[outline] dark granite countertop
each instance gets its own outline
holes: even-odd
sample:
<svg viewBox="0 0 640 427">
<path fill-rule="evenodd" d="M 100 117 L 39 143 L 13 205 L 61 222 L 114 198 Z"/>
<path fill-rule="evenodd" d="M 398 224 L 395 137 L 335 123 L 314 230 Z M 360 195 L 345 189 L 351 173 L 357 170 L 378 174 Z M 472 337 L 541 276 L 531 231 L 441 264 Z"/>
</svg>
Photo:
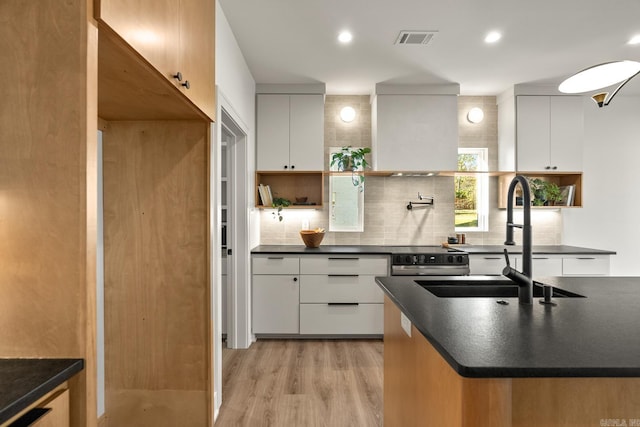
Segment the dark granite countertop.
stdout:
<svg viewBox="0 0 640 427">
<path fill-rule="evenodd" d="M 532 249 L 533 254 L 566 255 L 615 255 L 616 251 L 594 249 L 590 248 L 579 247 L 563 245 L 534 245 Z M 522 253 L 522 246 L 490 245 L 452 245 L 452 247 L 468 252 L 470 254 L 503 254 L 503 251 L 506 247 L 509 253 Z"/>
<path fill-rule="evenodd" d="M 364 255 L 369 254 L 391 254 L 395 252 L 413 252 L 428 251 L 430 247 L 426 246 L 372 245 L 322 245 L 318 248 L 308 248 L 303 245 L 261 245 L 252 249 L 252 254 L 360 254 Z M 566 254 L 585 255 L 589 254 L 596 255 L 616 255 L 613 251 L 586 248 L 562 245 L 554 245 L 542 246 L 533 246 L 533 254 Z M 482 245 L 451 245 L 452 248 L 463 250 L 471 254 L 502 254 L 505 247 L 508 249 L 509 253 L 522 253 L 522 246 Z"/>
<path fill-rule="evenodd" d="M 84 368 L 84 361 L 80 359 L 0 359 L 0 424 L 6 421 L 79 372 Z"/>
<path fill-rule="evenodd" d="M 544 278 L 539 281 L 583 295 L 588 298 L 555 299 L 558 305 L 553 307 L 540 305 L 536 298 L 532 306 L 520 306 L 516 298 L 503 298 L 509 305 L 496 304 L 497 298 L 438 298 L 414 282 L 415 277 L 376 277 L 378 284 L 423 335 L 462 377 L 640 377 L 640 285 L 640 277 L 568 277 Z"/>
</svg>

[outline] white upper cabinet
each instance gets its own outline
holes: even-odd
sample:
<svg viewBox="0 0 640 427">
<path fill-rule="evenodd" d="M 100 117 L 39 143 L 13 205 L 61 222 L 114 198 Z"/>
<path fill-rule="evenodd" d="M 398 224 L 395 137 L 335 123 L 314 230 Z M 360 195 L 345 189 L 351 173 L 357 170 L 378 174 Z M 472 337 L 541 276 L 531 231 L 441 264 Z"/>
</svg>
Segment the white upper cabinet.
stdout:
<svg viewBox="0 0 640 427">
<path fill-rule="evenodd" d="M 374 170 L 387 171 L 452 171 L 457 169 L 458 128 L 458 101 L 456 95 L 390 94 L 377 94 L 372 106 L 372 157 Z"/>
<path fill-rule="evenodd" d="M 517 96 L 516 123 L 516 166 L 518 171 L 569 172 L 578 172 L 582 170 L 582 152 L 584 131 L 583 118 L 583 102 L 580 96 Z"/>
<path fill-rule="evenodd" d="M 319 171 L 324 169 L 324 94 L 258 94 L 257 99 L 257 169 L 263 171 Z"/>
</svg>

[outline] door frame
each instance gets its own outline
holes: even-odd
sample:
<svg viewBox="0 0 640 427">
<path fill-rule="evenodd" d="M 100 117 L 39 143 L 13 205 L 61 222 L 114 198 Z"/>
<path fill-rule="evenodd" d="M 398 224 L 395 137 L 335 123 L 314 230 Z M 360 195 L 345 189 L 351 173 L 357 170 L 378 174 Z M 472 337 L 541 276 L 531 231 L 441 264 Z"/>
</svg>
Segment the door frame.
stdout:
<svg viewBox="0 0 640 427">
<path fill-rule="evenodd" d="M 249 178 L 250 129 L 217 86 L 216 88 L 217 100 L 216 122 L 211 125 L 213 147 L 211 151 L 210 196 L 212 261 L 211 266 L 211 287 L 213 331 L 212 373 L 213 377 L 214 420 L 222 403 L 222 363 L 221 296 L 221 188 L 221 158 L 222 122 L 236 137 L 235 143 L 227 147 L 227 154 L 231 160 L 227 173 L 231 186 L 227 188 L 228 221 L 232 224 L 227 233 L 227 245 L 232 251 L 232 255 L 227 257 L 227 279 L 237 285 L 227 287 L 228 312 L 227 317 L 227 348 L 248 348 L 254 340 L 251 332 L 250 223 L 249 217 L 252 182 Z"/>
</svg>

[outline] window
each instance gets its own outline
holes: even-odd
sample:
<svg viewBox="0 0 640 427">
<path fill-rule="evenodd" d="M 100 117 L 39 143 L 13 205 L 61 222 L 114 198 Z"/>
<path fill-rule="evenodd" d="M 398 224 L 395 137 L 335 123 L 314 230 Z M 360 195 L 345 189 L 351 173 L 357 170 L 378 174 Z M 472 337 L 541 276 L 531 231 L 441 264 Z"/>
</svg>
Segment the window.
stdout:
<svg viewBox="0 0 640 427">
<path fill-rule="evenodd" d="M 455 231 L 488 231 L 488 174 L 458 174 L 455 178 Z M 458 171 L 463 172 L 488 171 L 488 152 L 487 148 L 458 148 Z"/>
</svg>

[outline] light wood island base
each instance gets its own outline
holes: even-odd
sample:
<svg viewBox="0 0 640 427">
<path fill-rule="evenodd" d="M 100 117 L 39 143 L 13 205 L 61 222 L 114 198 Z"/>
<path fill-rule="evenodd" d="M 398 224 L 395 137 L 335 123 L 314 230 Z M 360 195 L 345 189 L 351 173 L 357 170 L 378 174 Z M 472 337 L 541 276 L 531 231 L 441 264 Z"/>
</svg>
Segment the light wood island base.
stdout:
<svg viewBox="0 0 640 427">
<path fill-rule="evenodd" d="M 532 426 L 559 427 L 617 425 L 606 423 L 620 421 L 621 425 L 640 425 L 640 378 L 467 378 L 459 376 L 416 328 L 411 324 L 411 338 L 406 334 L 401 325 L 401 312 L 389 297 L 385 295 L 384 330 L 384 426 L 425 426 L 476 427 L 480 426 L 527 427 Z"/>
</svg>

